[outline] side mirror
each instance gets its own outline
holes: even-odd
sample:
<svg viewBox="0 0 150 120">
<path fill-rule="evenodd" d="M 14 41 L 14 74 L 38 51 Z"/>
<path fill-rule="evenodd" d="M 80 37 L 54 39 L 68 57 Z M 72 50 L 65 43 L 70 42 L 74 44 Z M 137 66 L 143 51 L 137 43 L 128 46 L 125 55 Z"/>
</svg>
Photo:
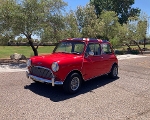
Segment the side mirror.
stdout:
<svg viewBox="0 0 150 120">
<path fill-rule="evenodd" d="M 94 54 L 94 52 L 90 51 L 89 54 L 91 56 L 95 55 Z"/>
<path fill-rule="evenodd" d="M 87 58 L 89 56 L 93 56 L 94 54 L 95 53 L 91 51 L 89 52 L 85 52 L 85 57 Z"/>
</svg>

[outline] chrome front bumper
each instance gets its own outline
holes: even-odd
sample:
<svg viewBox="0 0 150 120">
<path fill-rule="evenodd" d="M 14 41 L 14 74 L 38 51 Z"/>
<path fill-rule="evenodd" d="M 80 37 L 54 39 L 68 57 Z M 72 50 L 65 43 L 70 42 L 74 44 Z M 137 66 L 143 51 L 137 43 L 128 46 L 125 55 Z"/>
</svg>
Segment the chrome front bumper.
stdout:
<svg viewBox="0 0 150 120">
<path fill-rule="evenodd" d="M 52 86 L 57 85 L 63 85 L 63 82 L 61 81 L 55 81 L 55 78 L 50 79 L 52 80 L 45 79 L 31 75 L 27 70 L 26 73 L 27 78 L 29 78 L 33 80 L 38 82 L 45 83 L 52 84 Z"/>
</svg>

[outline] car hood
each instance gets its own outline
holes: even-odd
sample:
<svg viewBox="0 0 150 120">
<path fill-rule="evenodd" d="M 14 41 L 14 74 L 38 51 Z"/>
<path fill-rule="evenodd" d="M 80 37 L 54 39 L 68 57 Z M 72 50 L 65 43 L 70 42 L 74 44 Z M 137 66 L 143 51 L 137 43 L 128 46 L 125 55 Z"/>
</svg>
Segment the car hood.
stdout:
<svg viewBox="0 0 150 120">
<path fill-rule="evenodd" d="M 60 66 L 61 65 L 67 65 L 72 64 L 76 62 L 76 63 L 81 61 L 82 59 L 82 55 L 73 54 L 67 53 L 53 53 L 53 54 L 38 56 L 31 57 L 32 65 L 37 66 L 41 66 L 51 68 L 52 63 L 54 62 L 58 62 Z"/>
</svg>

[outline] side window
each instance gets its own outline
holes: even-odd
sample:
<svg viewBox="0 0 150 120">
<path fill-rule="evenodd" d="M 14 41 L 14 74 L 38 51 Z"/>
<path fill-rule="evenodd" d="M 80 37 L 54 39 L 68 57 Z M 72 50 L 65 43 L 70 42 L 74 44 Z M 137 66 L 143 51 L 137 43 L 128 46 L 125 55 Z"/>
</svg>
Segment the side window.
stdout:
<svg viewBox="0 0 150 120">
<path fill-rule="evenodd" d="M 102 49 L 102 54 L 108 54 L 112 53 L 112 50 L 109 44 L 105 43 L 101 44 L 101 49 L 102 47 L 101 51 Z"/>
<path fill-rule="evenodd" d="M 101 53 L 100 45 L 97 43 L 89 43 L 86 50 L 87 53 L 92 52 L 94 52 L 94 55 L 100 55 Z"/>
<path fill-rule="evenodd" d="M 74 50 L 75 51 L 81 53 L 83 52 L 84 48 L 84 44 L 83 43 L 79 44 L 80 43 L 76 44 L 75 43 Z"/>
</svg>

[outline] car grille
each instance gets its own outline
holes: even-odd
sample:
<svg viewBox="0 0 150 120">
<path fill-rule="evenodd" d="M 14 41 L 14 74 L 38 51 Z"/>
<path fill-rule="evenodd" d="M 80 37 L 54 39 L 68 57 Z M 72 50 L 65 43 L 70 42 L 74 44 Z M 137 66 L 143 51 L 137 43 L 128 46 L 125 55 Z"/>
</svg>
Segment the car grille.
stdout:
<svg viewBox="0 0 150 120">
<path fill-rule="evenodd" d="M 30 73 L 35 76 L 41 77 L 42 78 L 49 79 L 54 77 L 52 71 L 50 69 L 38 66 L 32 66 L 30 70 Z"/>
</svg>

